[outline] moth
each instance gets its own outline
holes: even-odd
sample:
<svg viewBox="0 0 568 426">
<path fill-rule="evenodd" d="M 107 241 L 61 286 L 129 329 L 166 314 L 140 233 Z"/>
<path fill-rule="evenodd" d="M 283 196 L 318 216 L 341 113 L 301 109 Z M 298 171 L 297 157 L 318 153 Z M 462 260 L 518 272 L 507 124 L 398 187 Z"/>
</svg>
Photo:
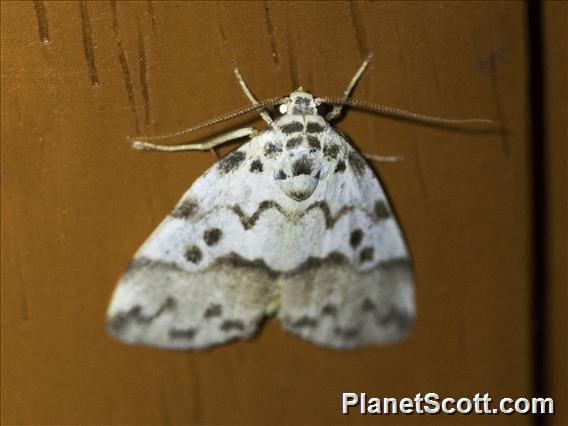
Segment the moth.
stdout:
<svg viewBox="0 0 568 426">
<path fill-rule="evenodd" d="M 248 339 L 255 335 L 265 317 L 276 315 L 285 330 L 322 346 L 341 349 L 394 342 L 403 339 L 410 331 L 415 320 L 415 294 L 412 262 L 400 228 L 383 188 L 365 159 L 331 123 L 349 105 L 434 123 L 462 123 L 477 120 L 449 120 L 425 116 L 350 99 L 351 92 L 370 61 L 370 55 L 361 66 L 340 98 L 317 98 L 300 88 L 286 97 L 259 102 L 250 91 L 236 68 L 235 73 L 243 90 L 252 103 L 250 107 L 175 134 L 179 135 L 246 112 L 259 111 L 268 126 L 260 132 L 253 128 L 238 129 L 204 143 L 176 146 L 156 145 L 146 141 L 172 136 L 168 135 L 134 141 L 134 148 L 173 151 L 212 148 L 227 141 L 248 136 L 249 140 L 219 160 L 194 183 L 171 212 L 137 252 L 118 283 L 107 313 L 107 328 L 111 335 L 124 342 L 145 344 L 172 349 L 200 349 L 237 339 Z M 266 109 L 276 105 L 281 115 L 274 120 Z M 322 113 L 324 105 L 331 111 Z"/>
</svg>

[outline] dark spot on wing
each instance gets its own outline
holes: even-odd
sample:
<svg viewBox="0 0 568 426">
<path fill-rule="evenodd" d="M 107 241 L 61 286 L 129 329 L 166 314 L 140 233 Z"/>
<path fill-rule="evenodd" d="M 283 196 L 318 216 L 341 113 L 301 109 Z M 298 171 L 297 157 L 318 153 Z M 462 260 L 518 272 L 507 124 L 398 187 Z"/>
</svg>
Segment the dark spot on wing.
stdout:
<svg viewBox="0 0 568 426">
<path fill-rule="evenodd" d="M 363 262 L 371 261 L 373 260 L 374 252 L 374 248 L 369 246 L 362 249 L 360 255 L 360 261 Z"/>
<path fill-rule="evenodd" d="M 263 170 L 263 164 L 261 160 L 257 159 L 251 163 L 250 170 L 250 172 L 254 172 L 261 173 Z"/>
<path fill-rule="evenodd" d="M 347 339 L 351 339 L 357 337 L 359 333 L 359 330 L 355 328 L 349 328 L 335 327 L 334 332 L 337 335 L 343 338 Z"/>
<path fill-rule="evenodd" d="M 350 150 L 348 157 L 349 162 L 351 166 L 351 167 L 357 175 L 361 176 L 365 173 L 365 169 L 367 166 L 365 161 L 361 155 L 354 150 Z"/>
<path fill-rule="evenodd" d="M 198 209 L 198 205 L 195 201 L 191 200 L 184 200 L 179 204 L 175 207 L 171 214 L 172 217 L 182 219 L 187 219 L 195 215 Z"/>
<path fill-rule="evenodd" d="M 197 332 L 198 331 L 194 328 L 182 329 L 175 329 L 173 328 L 169 330 L 169 337 L 172 339 L 186 339 L 190 340 L 194 337 Z"/>
<path fill-rule="evenodd" d="M 331 159 L 336 159 L 339 153 L 339 146 L 336 144 L 328 144 L 324 147 L 323 152 L 325 156 Z"/>
<path fill-rule="evenodd" d="M 281 153 L 282 153 L 282 147 L 280 143 L 276 144 L 272 142 L 269 142 L 265 145 L 264 150 L 264 154 L 267 158 L 271 158 L 272 159 L 276 157 Z"/>
<path fill-rule="evenodd" d="M 201 251 L 198 247 L 194 245 L 187 248 L 185 254 L 185 258 L 189 261 L 193 263 L 197 263 L 201 261 L 203 256 Z"/>
<path fill-rule="evenodd" d="M 302 123 L 297 121 L 293 122 L 291 122 L 280 126 L 281 131 L 286 134 L 289 134 L 298 132 L 303 131 L 304 127 Z"/>
<path fill-rule="evenodd" d="M 337 163 L 335 170 L 335 173 L 341 173 L 345 171 L 346 167 L 345 163 L 343 160 L 339 160 Z"/>
<path fill-rule="evenodd" d="M 279 180 L 283 180 L 287 179 L 288 176 L 286 174 L 281 168 L 276 175 L 275 178 L 275 179 Z"/>
<path fill-rule="evenodd" d="M 208 307 L 204 313 L 204 318 L 208 319 L 210 318 L 217 317 L 222 315 L 222 306 L 219 304 L 213 304 Z"/>
<path fill-rule="evenodd" d="M 221 229 L 217 228 L 213 228 L 206 230 L 203 235 L 203 238 L 205 242 L 208 246 L 212 246 L 216 244 L 221 238 L 222 237 L 222 233 Z"/>
<path fill-rule="evenodd" d="M 394 258 L 380 262 L 379 266 L 385 271 L 390 272 L 400 271 L 404 272 L 408 272 L 412 271 L 412 265 L 408 257 L 398 257 Z"/>
<path fill-rule="evenodd" d="M 350 238 L 350 245 L 354 248 L 358 247 L 360 244 L 362 240 L 364 235 L 361 229 L 356 229 L 351 233 Z"/>
<path fill-rule="evenodd" d="M 299 145 L 302 141 L 304 139 L 300 136 L 296 136 L 298 137 L 294 137 L 287 140 L 286 147 L 288 149 L 292 149 Z"/>
<path fill-rule="evenodd" d="M 243 331 L 245 328 L 243 321 L 239 320 L 226 320 L 221 324 L 220 329 L 226 332 L 233 330 Z"/>
<path fill-rule="evenodd" d="M 290 325 L 295 328 L 302 328 L 306 327 L 311 328 L 316 327 L 318 322 L 317 319 L 306 316 L 302 316 L 296 320 L 291 322 Z"/>
<path fill-rule="evenodd" d="M 293 176 L 306 175 L 311 175 L 313 165 L 313 161 L 306 157 L 302 157 L 294 162 L 292 165 L 292 170 Z"/>
<path fill-rule="evenodd" d="M 128 274 L 145 268 L 149 266 L 151 267 L 152 265 L 152 260 L 145 257 L 136 257 L 130 261 L 126 268 L 124 272 L 124 274 Z"/>
<path fill-rule="evenodd" d="M 373 311 L 376 309 L 376 306 L 374 302 L 368 298 L 365 298 L 362 304 L 362 309 L 364 312 L 368 312 Z"/>
<path fill-rule="evenodd" d="M 325 129 L 325 127 L 318 123 L 314 122 L 309 122 L 307 123 L 306 132 L 309 133 L 316 133 L 323 132 Z"/>
<path fill-rule="evenodd" d="M 388 311 L 376 316 L 376 322 L 382 326 L 385 326 L 389 324 L 395 322 L 400 329 L 408 329 L 412 324 L 414 320 L 413 316 L 407 312 L 400 309 L 395 306 L 391 306 Z"/>
<path fill-rule="evenodd" d="M 246 154 L 241 151 L 236 150 L 231 152 L 222 158 L 218 163 L 218 167 L 222 173 L 227 173 L 236 170 L 242 163 L 246 159 Z"/>
<path fill-rule="evenodd" d="M 318 150 L 321 149 L 321 144 L 318 138 L 314 136 L 308 135 L 307 138 L 309 146 L 313 148 Z"/>
<path fill-rule="evenodd" d="M 383 220 L 388 219 L 391 215 L 390 211 L 385 201 L 383 200 L 378 200 L 375 202 L 374 211 L 375 209 L 375 214 L 378 220 Z"/>
<path fill-rule="evenodd" d="M 321 314 L 324 315 L 336 316 L 337 314 L 337 308 L 335 305 L 331 304 L 326 304 L 322 309 Z"/>
</svg>

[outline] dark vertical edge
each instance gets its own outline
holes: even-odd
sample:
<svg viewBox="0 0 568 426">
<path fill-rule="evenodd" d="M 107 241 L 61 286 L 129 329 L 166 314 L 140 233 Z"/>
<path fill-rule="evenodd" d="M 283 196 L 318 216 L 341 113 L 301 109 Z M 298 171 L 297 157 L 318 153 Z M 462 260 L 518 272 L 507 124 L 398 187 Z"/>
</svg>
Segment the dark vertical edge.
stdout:
<svg viewBox="0 0 568 426">
<path fill-rule="evenodd" d="M 533 330 L 532 343 L 533 349 L 532 370 L 533 392 L 534 396 L 543 397 L 548 396 L 548 387 L 545 370 L 546 366 L 548 337 L 547 332 L 547 319 L 546 315 L 548 295 L 547 251 L 547 188 L 546 149 L 547 137 L 544 123 L 545 117 L 545 88 L 543 67 L 544 61 L 544 51 L 542 17 L 542 2 L 530 1 L 527 4 L 529 63 L 529 80 L 530 132 L 529 157 L 532 161 L 531 167 L 532 177 L 532 257 L 533 261 L 532 292 L 532 314 Z M 535 426 L 544 426 L 548 423 L 545 415 L 536 415 L 534 419 Z"/>
<path fill-rule="evenodd" d="M 36 13 L 38 28 L 39 38 L 42 43 L 49 43 L 49 29 L 46 7 L 44 1 L 40 0 L 34 0 L 34 5 Z"/>
<path fill-rule="evenodd" d="M 148 68 L 147 57 L 144 39 L 144 35 L 140 29 L 138 29 L 137 39 L 138 43 L 139 74 L 139 78 L 142 89 L 142 95 L 144 102 L 144 121 L 145 125 L 151 124 L 150 97 L 148 83 L 147 79 Z"/>
<path fill-rule="evenodd" d="M 96 87 L 99 85 L 99 81 L 98 76 L 95 59 L 95 52 L 89 16 L 87 6 L 87 2 L 84 0 L 79 1 L 79 9 L 81 20 L 84 54 L 86 60 L 91 86 Z"/>
</svg>

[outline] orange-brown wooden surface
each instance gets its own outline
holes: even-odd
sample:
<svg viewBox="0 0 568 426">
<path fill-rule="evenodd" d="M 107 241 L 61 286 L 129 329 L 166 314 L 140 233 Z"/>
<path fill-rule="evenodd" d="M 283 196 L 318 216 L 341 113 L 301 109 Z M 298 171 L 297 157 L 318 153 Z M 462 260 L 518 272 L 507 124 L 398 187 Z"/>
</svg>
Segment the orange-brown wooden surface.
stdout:
<svg viewBox="0 0 568 426">
<path fill-rule="evenodd" d="M 527 89 L 527 32 L 524 5 L 518 2 L 489 3 L 321 2 L 313 3 L 57 2 L 2 2 L 2 313 L 2 424 L 282 424 L 365 423 L 369 424 L 530 425 L 530 416 L 382 416 L 341 415 L 341 392 L 365 392 L 371 396 L 403 397 L 430 391 L 457 397 L 489 392 L 493 398 L 531 396 L 531 335 L 530 182 Z M 444 117 L 485 117 L 495 119 L 507 129 L 499 134 L 436 129 L 351 110 L 337 125 L 366 153 L 404 156 L 404 162 L 375 165 L 390 195 L 409 244 L 416 268 L 418 318 L 413 335 L 401 344 L 343 352 L 326 350 L 283 332 L 276 320 L 268 321 L 258 338 L 201 352 L 170 352 L 146 347 L 128 346 L 109 339 L 103 317 L 115 283 L 135 251 L 194 180 L 216 161 L 210 153 L 142 153 L 131 150 L 127 138 L 140 134 L 158 134 L 184 128 L 248 104 L 233 75 L 231 61 L 237 60 L 250 87 L 261 99 L 286 94 L 299 85 L 319 96 L 339 95 L 368 51 L 376 54 L 354 97 Z M 261 121 L 251 116 L 202 131 L 196 137 L 213 135 L 247 121 L 261 127 Z"/>
</svg>

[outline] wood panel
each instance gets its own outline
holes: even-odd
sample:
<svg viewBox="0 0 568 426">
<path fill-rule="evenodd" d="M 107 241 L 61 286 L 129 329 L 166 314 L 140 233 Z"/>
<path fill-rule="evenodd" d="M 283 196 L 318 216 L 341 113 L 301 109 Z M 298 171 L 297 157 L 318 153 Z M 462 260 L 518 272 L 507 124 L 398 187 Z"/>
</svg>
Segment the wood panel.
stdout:
<svg viewBox="0 0 568 426">
<path fill-rule="evenodd" d="M 412 416 L 381 418 L 340 414 L 340 392 L 365 392 L 369 395 L 401 397 L 429 391 L 456 397 L 488 392 L 494 397 L 530 395 L 530 214 L 527 124 L 525 11 L 522 2 L 480 3 L 319 2 L 315 3 L 55 2 L 2 2 L 2 424 L 111 424 L 285 423 L 480 424 L 478 416 Z M 408 340 L 397 345 L 342 352 L 323 349 L 284 333 L 276 321 L 269 321 L 258 338 L 202 352 L 173 352 L 124 345 L 111 340 L 104 330 L 104 314 L 114 285 L 135 250 L 174 205 L 188 186 L 216 160 L 210 153 L 163 154 L 133 152 L 126 138 L 139 134 L 158 134 L 186 127 L 248 104 L 233 76 L 230 61 L 237 60 L 247 81 L 261 99 L 288 93 L 299 84 L 319 96 L 340 94 L 368 51 L 376 57 L 356 91 L 356 97 L 444 117 L 490 117 L 504 124 L 505 133 L 480 133 L 440 130 L 351 110 L 337 125 L 366 153 L 404 156 L 403 163 L 375 165 L 394 204 L 412 252 L 416 268 L 418 316 L 416 329 Z M 484 416 L 484 424 L 529 424 L 527 416 Z M 208 136 L 248 121 L 260 126 L 260 119 L 248 117 L 196 134 Z"/>
<path fill-rule="evenodd" d="M 568 317 L 566 311 L 568 296 L 566 286 L 568 282 L 568 254 L 567 250 L 568 232 L 568 196 L 566 182 L 568 182 L 568 110 L 567 106 L 568 92 L 568 71 L 566 58 L 568 33 L 567 34 L 568 6 L 567 2 L 545 2 L 543 8 L 544 38 L 545 118 L 547 183 L 548 215 L 547 220 L 548 252 L 547 268 L 550 285 L 548 293 L 547 327 L 548 346 L 546 350 L 548 357 L 545 366 L 545 380 L 551 395 L 557 401 L 558 409 L 556 415 L 551 418 L 551 425 L 557 426 L 568 424 L 568 415 L 565 408 L 568 404 Z"/>
</svg>

